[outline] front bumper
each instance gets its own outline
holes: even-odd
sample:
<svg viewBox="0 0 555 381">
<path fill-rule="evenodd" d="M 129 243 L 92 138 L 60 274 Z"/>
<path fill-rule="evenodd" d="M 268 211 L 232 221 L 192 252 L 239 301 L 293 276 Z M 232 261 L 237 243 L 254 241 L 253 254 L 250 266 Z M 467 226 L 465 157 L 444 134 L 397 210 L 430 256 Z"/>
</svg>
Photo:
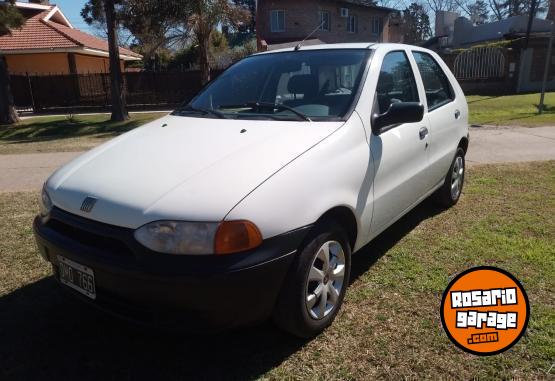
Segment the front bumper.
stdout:
<svg viewBox="0 0 555 381">
<path fill-rule="evenodd" d="M 162 254 L 148 250 L 134 239 L 132 229 L 118 227 L 86 219 L 55 208 L 48 218 L 37 217 L 34 222 L 35 236 L 41 255 L 52 264 L 55 276 L 58 280 L 58 254 L 94 270 L 97 298 L 93 301 L 66 287 L 69 292 L 107 311 L 134 321 L 159 324 L 184 324 L 196 330 L 207 329 L 229 328 L 261 321 L 271 314 L 285 276 L 299 246 L 309 230 L 308 226 L 265 240 L 261 246 L 252 251 L 230 255 L 184 256 Z"/>
</svg>

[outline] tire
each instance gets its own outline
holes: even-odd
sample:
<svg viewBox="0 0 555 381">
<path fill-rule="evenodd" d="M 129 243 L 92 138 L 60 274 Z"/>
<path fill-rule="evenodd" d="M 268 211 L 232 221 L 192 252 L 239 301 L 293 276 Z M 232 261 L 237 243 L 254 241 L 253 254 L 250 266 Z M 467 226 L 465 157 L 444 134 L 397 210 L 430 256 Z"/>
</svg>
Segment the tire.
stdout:
<svg viewBox="0 0 555 381">
<path fill-rule="evenodd" d="M 349 283 L 351 259 L 351 250 L 347 236 L 342 228 L 335 223 L 323 223 L 318 226 L 310 233 L 305 242 L 299 249 L 298 254 L 285 280 L 273 314 L 273 320 L 279 328 L 300 338 L 311 338 L 320 333 L 333 322 L 342 304 Z M 328 268 L 327 273 L 324 258 L 328 257 Z M 329 254 L 326 256 L 326 247 Z M 309 276 L 314 279 L 309 281 Z"/>
<path fill-rule="evenodd" d="M 455 205 L 458 201 L 462 192 L 465 176 L 465 153 L 463 149 L 459 147 L 457 150 L 454 158 L 447 174 L 443 185 L 436 193 L 435 197 L 439 204 L 445 208 L 449 208 Z"/>
</svg>

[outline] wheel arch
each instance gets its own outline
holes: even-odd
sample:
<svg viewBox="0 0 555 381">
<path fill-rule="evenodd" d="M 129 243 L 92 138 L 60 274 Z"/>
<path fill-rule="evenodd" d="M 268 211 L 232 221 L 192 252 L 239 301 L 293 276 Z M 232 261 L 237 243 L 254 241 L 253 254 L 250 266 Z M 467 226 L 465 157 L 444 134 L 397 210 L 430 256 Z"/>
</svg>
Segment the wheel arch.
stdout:
<svg viewBox="0 0 555 381">
<path fill-rule="evenodd" d="M 463 137 L 459 142 L 457 149 L 458 148 L 462 148 L 466 155 L 468 147 L 469 143 L 469 139 L 467 137 Z"/>
<path fill-rule="evenodd" d="M 357 238 L 358 232 L 358 225 L 357 220 L 353 212 L 349 207 L 345 206 L 337 206 L 332 208 L 327 211 L 316 221 L 315 226 L 322 223 L 326 221 L 334 221 L 340 224 L 345 230 L 347 234 L 351 248 L 354 249 Z"/>
</svg>

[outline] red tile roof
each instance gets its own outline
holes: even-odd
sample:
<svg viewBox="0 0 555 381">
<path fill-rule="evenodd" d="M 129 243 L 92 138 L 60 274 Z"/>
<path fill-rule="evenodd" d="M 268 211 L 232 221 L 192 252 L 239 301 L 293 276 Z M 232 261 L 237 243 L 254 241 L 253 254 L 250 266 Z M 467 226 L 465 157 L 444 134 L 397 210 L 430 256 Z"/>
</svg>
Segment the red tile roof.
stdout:
<svg viewBox="0 0 555 381">
<path fill-rule="evenodd" d="M 45 49 L 82 48 L 86 48 L 108 52 L 108 45 L 107 41 L 88 34 L 79 30 L 68 27 L 50 20 L 44 20 L 51 10 L 47 10 L 28 18 L 22 29 L 13 29 L 11 35 L 6 35 L 0 36 L 0 51 L 5 52 L 20 50 Z M 141 58 L 141 55 L 120 47 L 120 54 L 137 58 Z"/>
<path fill-rule="evenodd" d="M 50 26 L 69 39 L 84 47 L 108 52 L 109 49 L 107 41 L 96 37 L 81 31 L 77 29 L 72 28 L 50 21 L 45 22 Z M 141 58 L 141 55 L 134 52 L 130 50 L 120 47 L 120 54 Z"/>
</svg>

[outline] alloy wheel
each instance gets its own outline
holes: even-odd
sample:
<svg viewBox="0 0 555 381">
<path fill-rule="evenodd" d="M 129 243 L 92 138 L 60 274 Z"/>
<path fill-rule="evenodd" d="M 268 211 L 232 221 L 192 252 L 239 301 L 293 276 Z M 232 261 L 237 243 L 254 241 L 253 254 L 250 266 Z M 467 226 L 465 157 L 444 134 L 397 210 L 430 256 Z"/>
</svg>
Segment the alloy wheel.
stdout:
<svg viewBox="0 0 555 381">
<path fill-rule="evenodd" d="M 453 166 L 453 170 L 451 178 L 451 196 L 453 200 L 457 200 L 460 194 L 462 188 L 464 176 L 464 162 L 462 156 L 456 156 L 455 162 Z"/>
<path fill-rule="evenodd" d="M 336 241 L 327 241 L 318 250 L 313 261 L 306 281 L 305 290 L 305 304 L 308 312 L 313 319 L 322 319 L 334 310 L 339 301 L 339 297 L 344 286 L 345 268 L 345 254 L 341 244 Z"/>
</svg>

